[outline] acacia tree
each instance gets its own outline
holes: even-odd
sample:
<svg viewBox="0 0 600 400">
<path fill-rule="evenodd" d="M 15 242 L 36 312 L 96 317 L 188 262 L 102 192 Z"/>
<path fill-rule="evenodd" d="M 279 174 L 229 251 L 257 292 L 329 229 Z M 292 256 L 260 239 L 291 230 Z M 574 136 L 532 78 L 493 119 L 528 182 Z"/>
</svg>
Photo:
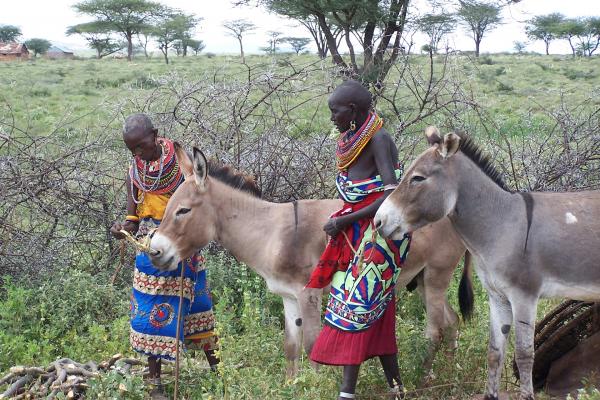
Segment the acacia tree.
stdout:
<svg viewBox="0 0 600 400">
<path fill-rule="evenodd" d="M 194 55 L 198 55 L 206 46 L 202 40 L 192 39 L 191 38 L 188 42 L 188 46 L 194 51 Z"/>
<path fill-rule="evenodd" d="M 281 37 L 282 33 L 277 31 L 269 31 L 268 34 L 269 38 L 268 39 L 267 46 L 261 48 L 261 50 L 267 53 L 268 54 L 272 55 L 276 53 L 278 49 L 278 44 L 281 43 L 282 39 Z"/>
<path fill-rule="evenodd" d="M 33 38 L 26 41 L 25 42 L 26 47 L 34 52 L 34 57 L 37 57 L 38 54 L 42 54 L 46 53 L 51 46 L 51 42 L 47 40 L 39 38 Z"/>
<path fill-rule="evenodd" d="M 75 4 L 73 7 L 78 13 L 91 15 L 97 19 L 95 22 L 105 23 L 110 26 L 112 31 L 120 33 L 124 37 L 127 42 L 127 57 L 130 62 L 133 56 L 133 36 L 148 28 L 152 19 L 164 12 L 165 7 L 159 3 L 146 0 L 86 0 Z"/>
<path fill-rule="evenodd" d="M 245 63 L 245 56 L 243 46 L 243 35 L 251 33 L 256 27 L 253 23 L 243 19 L 234 20 L 226 21 L 222 26 L 229 31 L 228 34 L 234 37 L 238 40 L 240 48 L 240 54 L 242 63 Z"/>
<path fill-rule="evenodd" d="M 136 36 L 137 36 L 139 46 L 143 49 L 144 54 L 146 58 L 149 58 L 148 47 L 148 45 L 151 39 L 153 30 L 153 26 L 149 25 L 140 30 L 137 34 Z"/>
<path fill-rule="evenodd" d="M 398 57 L 401 47 L 401 37 L 404 29 L 408 7 L 410 0 L 259 0 L 268 10 L 299 21 L 314 17 L 322 31 L 334 63 L 340 66 L 351 75 L 360 78 L 364 81 L 371 82 L 383 81 L 389 70 Z M 349 61 L 344 60 L 341 54 L 339 43 L 334 33 L 337 28 L 342 29 L 342 34 L 349 52 Z M 351 38 L 357 38 L 363 50 L 363 64 L 359 68 Z M 246 3 L 242 1 L 237 3 Z"/>
<path fill-rule="evenodd" d="M 159 45 L 159 48 L 163 54 L 167 64 L 169 65 L 168 52 L 175 42 L 180 41 L 185 37 L 191 37 L 191 32 L 198 23 L 198 19 L 193 15 L 188 15 L 176 10 L 170 10 L 169 12 L 165 13 L 163 17 L 153 29 L 152 33 Z"/>
<path fill-rule="evenodd" d="M 585 52 L 587 49 L 587 55 L 591 57 L 600 45 L 600 17 L 589 17 L 584 20 L 585 30 L 585 41 L 582 41 L 582 47 Z"/>
<path fill-rule="evenodd" d="M 439 43 L 444 36 L 450 33 L 455 29 L 456 23 L 456 19 L 452 14 L 446 13 L 435 14 L 431 13 L 424 15 L 417 20 L 417 27 L 430 38 L 428 44 L 430 51 L 437 53 L 438 49 Z"/>
<path fill-rule="evenodd" d="M 23 35 L 20 28 L 16 26 L 10 25 L 0 25 L 0 42 L 16 42 L 19 37 Z"/>
<path fill-rule="evenodd" d="M 542 40 L 545 44 L 546 55 L 549 55 L 549 46 L 551 41 L 559 37 L 559 25 L 566 19 L 561 13 L 553 13 L 547 15 L 537 16 L 528 22 L 526 29 L 526 33 L 529 38 L 533 40 Z"/>
<path fill-rule="evenodd" d="M 576 55 L 576 47 L 574 42 L 574 38 L 579 37 L 584 34 L 585 30 L 585 26 L 579 19 L 572 18 L 562 20 L 555 28 L 557 38 L 567 40 L 571 48 L 573 57 L 577 56 Z"/>
<path fill-rule="evenodd" d="M 480 50 L 480 44 L 485 33 L 494 28 L 501 23 L 500 13 L 501 9 L 500 6 L 474 0 L 459 0 L 460 6 L 457 14 L 461 20 L 462 23 L 471 31 L 473 39 L 475 43 L 475 56 L 479 58 Z"/>
<path fill-rule="evenodd" d="M 87 42 L 89 47 L 95 50 L 97 54 L 97 58 L 100 59 L 105 56 L 112 54 L 124 48 L 125 45 L 114 40 L 111 36 L 112 28 L 107 24 L 99 22 L 92 22 L 90 23 L 85 23 L 72 26 L 67 29 L 66 34 L 69 36 L 76 34 L 81 35 Z"/>
<path fill-rule="evenodd" d="M 300 55 L 299 54 L 311 41 L 312 40 L 308 38 L 296 37 L 286 37 L 281 40 L 281 41 L 289 44 L 293 49 L 296 53 L 296 55 Z"/>
</svg>

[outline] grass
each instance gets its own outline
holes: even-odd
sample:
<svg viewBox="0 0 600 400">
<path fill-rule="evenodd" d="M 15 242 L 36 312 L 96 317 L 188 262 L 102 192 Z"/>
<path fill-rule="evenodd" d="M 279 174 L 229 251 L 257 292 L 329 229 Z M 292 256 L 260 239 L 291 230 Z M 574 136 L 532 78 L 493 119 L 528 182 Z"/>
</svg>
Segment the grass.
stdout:
<svg viewBox="0 0 600 400">
<path fill-rule="evenodd" d="M 0 64 L 0 123 L 0 134 L 8 132 L 7 123 L 37 135 L 49 134 L 55 126 L 65 126 L 59 131 L 68 147 L 71 135 L 109 135 L 118 147 L 122 117 L 128 112 L 145 110 L 144 105 L 168 91 L 170 81 L 193 82 L 211 77 L 227 82 L 246 79 L 249 70 L 233 56 L 173 58 L 167 67 L 160 58 L 138 59 L 131 63 L 121 60 L 38 60 Z M 341 369 L 327 366 L 315 371 L 303 355 L 300 374 L 292 381 L 285 381 L 285 359 L 283 353 L 283 324 L 281 299 L 267 291 L 264 281 L 244 266 L 227 257 L 211 255 L 208 259 L 210 280 L 213 290 L 223 364 L 219 376 L 207 372 L 202 355 L 189 356 L 183 367 L 181 389 L 186 399 L 245 398 L 304 399 L 333 398 L 338 390 Z M 66 284 L 57 277 L 47 277 L 46 287 L 56 288 L 52 294 L 17 286 L 9 297 L 3 289 L 0 300 L 6 325 L 0 335 L 0 372 L 15 364 L 45 364 L 60 356 L 99 361 L 114 351 L 127 351 L 126 300 L 111 302 L 113 321 L 97 321 L 98 308 L 86 293 L 104 292 L 96 273 L 93 259 L 75 268 L 85 271 L 77 282 L 83 310 L 68 310 L 56 289 Z M 538 130 L 546 129 L 546 119 L 541 111 L 557 107 L 562 97 L 570 104 L 578 104 L 600 87 L 600 58 L 578 59 L 532 55 L 489 55 L 477 62 L 466 56 L 453 57 L 450 62 L 457 72 L 456 82 L 497 121 L 498 133 L 508 137 L 530 135 L 527 125 Z M 443 348 L 434 362 L 435 379 L 428 390 L 416 390 L 422 374 L 420 366 L 426 352 L 424 309 L 416 293 L 402 292 L 397 305 L 397 337 L 402 375 L 408 389 L 419 399 L 465 399 L 483 391 L 486 375 L 486 355 L 488 320 L 487 296 L 476 279 L 476 312 L 472 322 L 461 325 L 458 352 L 447 358 Z M 327 87 L 319 87 L 291 100 L 295 125 L 290 124 L 289 135 L 305 135 L 316 130 L 330 131 L 329 114 L 326 104 Z M 369 360 L 361 369 L 357 391 L 362 399 L 377 399 L 387 388 L 378 360 Z M 247 59 L 256 80 L 264 79 L 263 93 L 269 90 L 269 75 L 291 71 L 281 59 L 252 55 Z M 79 329 L 60 326 L 67 320 L 52 317 L 40 322 L 37 308 L 54 309 L 53 304 L 66 313 L 76 313 L 85 326 Z M 306 79 L 293 84 L 316 87 L 327 80 L 328 70 L 316 68 Z M 510 349 L 503 375 L 503 389 L 515 390 Z M 119 293 L 110 292 L 113 297 L 124 296 L 131 279 L 128 272 L 121 272 Z M 448 294 L 455 310 L 459 276 L 457 272 Z M 309 55 L 289 58 L 297 65 L 320 63 Z M 556 301 L 541 301 L 537 315 L 542 316 L 556 305 Z M 410 59 L 414 66 L 425 66 L 428 60 L 421 55 Z M 409 98 L 400 97 L 398 107 L 409 109 L 414 106 Z M 380 103 L 383 115 L 391 115 L 390 104 Z M 396 82 L 398 72 L 393 69 L 387 82 Z M 111 377 L 98 384 L 111 385 L 116 381 Z M 170 112 L 174 104 L 164 104 L 163 110 Z M 437 59 L 435 67 L 438 74 L 441 67 Z M 328 68 L 329 60 L 319 64 Z M 390 118 L 391 128 L 398 122 Z"/>
</svg>

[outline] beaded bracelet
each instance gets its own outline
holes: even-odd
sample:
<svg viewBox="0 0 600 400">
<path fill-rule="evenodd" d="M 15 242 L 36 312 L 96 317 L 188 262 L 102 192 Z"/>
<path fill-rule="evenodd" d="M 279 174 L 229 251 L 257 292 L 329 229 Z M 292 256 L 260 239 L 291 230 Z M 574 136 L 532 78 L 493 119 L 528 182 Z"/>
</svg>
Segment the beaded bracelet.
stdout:
<svg viewBox="0 0 600 400">
<path fill-rule="evenodd" d="M 126 221 L 133 222 L 139 222 L 140 218 L 136 215 L 127 215 L 125 218 Z"/>
</svg>

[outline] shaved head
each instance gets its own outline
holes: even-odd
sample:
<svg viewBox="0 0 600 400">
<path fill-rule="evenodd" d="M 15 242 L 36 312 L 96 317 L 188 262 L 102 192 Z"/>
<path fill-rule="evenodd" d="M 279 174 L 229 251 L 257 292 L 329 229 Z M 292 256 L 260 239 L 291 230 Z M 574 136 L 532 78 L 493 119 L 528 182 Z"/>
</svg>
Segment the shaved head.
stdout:
<svg viewBox="0 0 600 400">
<path fill-rule="evenodd" d="M 140 113 L 130 115 L 126 118 L 123 127 L 123 137 L 141 134 L 148 135 L 154 133 L 154 127 L 149 117 L 146 114 Z"/>
<path fill-rule="evenodd" d="M 137 156 L 146 161 L 152 161 L 158 159 L 161 154 L 161 148 L 158 144 L 157 139 L 158 130 L 153 125 L 150 119 L 146 114 L 140 113 L 128 116 L 125 120 L 123 127 L 123 140 L 128 148 L 134 156 Z"/>
<path fill-rule="evenodd" d="M 359 111 L 368 111 L 371 109 L 372 101 L 372 95 L 362 84 L 357 81 L 352 80 L 348 80 L 337 86 L 330 98 L 340 104 L 347 104 L 354 103 L 357 107 Z"/>
</svg>

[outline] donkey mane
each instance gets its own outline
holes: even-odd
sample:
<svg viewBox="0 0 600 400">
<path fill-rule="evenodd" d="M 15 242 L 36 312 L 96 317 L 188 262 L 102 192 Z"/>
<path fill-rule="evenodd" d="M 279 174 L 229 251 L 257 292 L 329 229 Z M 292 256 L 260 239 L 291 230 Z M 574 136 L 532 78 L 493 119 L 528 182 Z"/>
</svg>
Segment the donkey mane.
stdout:
<svg viewBox="0 0 600 400">
<path fill-rule="evenodd" d="M 238 171 L 229 165 L 225 165 L 218 161 L 212 159 L 208 161 L 208 175 L 235 189 L 243 191 L 248 193 L 255 197 L 261 198 L 262 192 L 256 183 L 255 177 L 246 173 Z"/>
<path fill-rule="evenodd" d="M 486 155 L 483 151 L 473 140 L 470 136 L 463 132 L 455 132 L 460 138 L 460 151 L 472 161 L 491 179 L 500 187 L 504 190 L 509 192 L 511 191 L 507 186 L 502 177 L 502 174 L 496 168 L 488 155 Z"/>
</svg>

